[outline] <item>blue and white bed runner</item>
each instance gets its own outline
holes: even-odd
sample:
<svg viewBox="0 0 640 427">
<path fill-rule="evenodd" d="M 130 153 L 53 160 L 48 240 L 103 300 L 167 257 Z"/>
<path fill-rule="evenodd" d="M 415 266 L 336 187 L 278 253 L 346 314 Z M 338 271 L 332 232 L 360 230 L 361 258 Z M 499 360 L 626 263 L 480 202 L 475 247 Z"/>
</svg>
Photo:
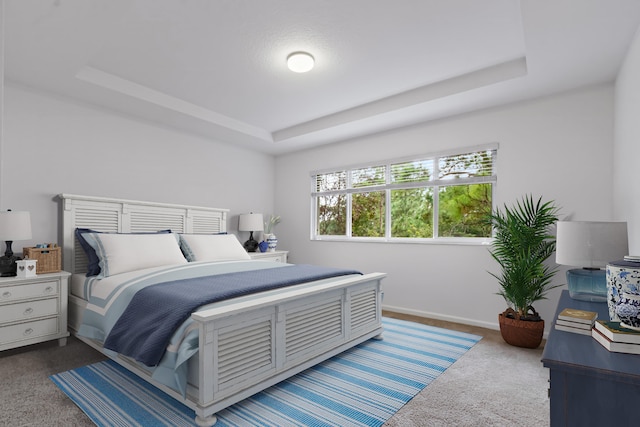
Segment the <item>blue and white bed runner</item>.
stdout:
<svg viewBox="0 0 640 427">
<path fill-rule="evenodd" d="M 245 426 L 283 427 L 288 426 L 338 426 L 349 427 L 380 426 L 482 338 L 480 336 L 383 317 L 384 339 L 367 341 L 295 376 L 219 412 L 216 427 Z M 194 411 L 150 385 L 111 361 L 107 361 L 54 375 L 50 378 L 99 426 L 194 426 Z"/>
</svg>

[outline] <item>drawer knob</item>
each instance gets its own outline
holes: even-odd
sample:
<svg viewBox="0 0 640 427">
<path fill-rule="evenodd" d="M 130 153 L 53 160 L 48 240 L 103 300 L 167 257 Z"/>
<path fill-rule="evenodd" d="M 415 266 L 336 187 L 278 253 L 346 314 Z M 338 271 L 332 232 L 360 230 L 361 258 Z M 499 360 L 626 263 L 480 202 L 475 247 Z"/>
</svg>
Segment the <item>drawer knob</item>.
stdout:
<svg viewBox="0 0 640 427">
<path fill-rule="evenodd" d="M 7 291 L 5 291 L 2 295 L 3 298 L 10 298 L 11 296 L 11 292 Z"/>
<path fill-rule="evenodd" d="M 29 316 L 30 315 L 34 312 L 33 308 L 29 307 L 30 308 L 25 309 L 24 313 L 22 313 L 26 316 Z"/>
<path fill-rule="evenodd" d="M 24 335 L 29 335 L 33 333 L 33 329 L 31 328 L 29 328 L 24 331 Z"/>
<path fill-rule="evenodd" d="M 53 291 L 53 287 L 49 286 L 47 287 L 46 287 L 44 291 L 46 292 L 44 293 L 51 293 Z"/>
</svg>

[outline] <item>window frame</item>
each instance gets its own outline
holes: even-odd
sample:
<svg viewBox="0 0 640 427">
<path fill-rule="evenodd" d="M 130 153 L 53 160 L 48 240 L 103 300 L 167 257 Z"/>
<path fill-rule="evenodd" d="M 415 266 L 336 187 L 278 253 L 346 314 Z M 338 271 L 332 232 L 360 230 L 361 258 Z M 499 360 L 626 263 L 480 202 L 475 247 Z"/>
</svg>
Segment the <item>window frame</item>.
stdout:
<svg viewBox="0 0 640 427">
<path fill-rule="evenodd" d="M 486 183 L 491 184 L 491 210 L 495 209 L 495 196 L 497 184 L 497 163 L 499 143 L 486 144 L 437 152 L 358 164 L 335 168 L 311 171 L 310 176 L 311 191 L 310 196 L 310 240 L 315 241 L 381 242 L 388 243 L 489 245 L 493 237 L 439 237 L 439 198 L 440 188 L 458 185 L 482 184 Z M 412 188 L 431 188 L 433 201 L 433 237 L 391 237 L 392 222 L 391 213 L 391 191 L 395 189 L 409 189 Z M 352 236 L 352 194 L 366 192 L 385 191 L 385 232 L 383 237 L 370 237 Z M 444 157 L 465 155 L 485 151 L 492 151 L 492 175 L 461 178 L 455 180 L 447 179 L 438 179 L 439 169 L 439 160 Z M 317 233 L 318 227 L 317 197 L 332 194 L 346 194 L 346 214 L 345 235 L 322 235 Z M 433 159 L 432 180 L 403 183 L 391 183 L 391 165 L 407 162 L 425 161 Z M 385 168 L 385 184 L 377 185 L 353 187 L 351 181 L 352 171 L 367 168 L 376 168 L 381 166 Z M 317 176 L 319 175 L 344 172 L 346 176 L 345 182 L 346 188 L 338 190 L 317 191 Z"/>
</svg>

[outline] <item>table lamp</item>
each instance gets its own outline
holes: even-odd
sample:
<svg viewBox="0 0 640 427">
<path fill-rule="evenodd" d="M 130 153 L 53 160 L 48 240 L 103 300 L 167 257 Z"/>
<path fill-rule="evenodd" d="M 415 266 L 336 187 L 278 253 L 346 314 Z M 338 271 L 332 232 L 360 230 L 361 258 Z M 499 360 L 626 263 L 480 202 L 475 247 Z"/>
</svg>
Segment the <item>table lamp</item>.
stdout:
<svg viewBox="0 0 640 427">
<path fill-rule="evenodd" d="M 582 268 L 568 270 L 566 274 L 570 297 L 577 300 L 596 302 L 606 302 L 607 296 L 606 272 L 604 268 L 610 261 L 622 259 L 628 252 L 627 222 L 622 222 L 557 221 L 556 260 L 557 264 L 573 266 Z"/>
<path fill-rule="evenodd" d="M 17 266 L 16 261 L 22 258 L 14 256 L 12 249 L 12 243 L 16 240 L 27 240 L 32 238 L 31 228 L 30 213 L 22 211 L 13 211 L 9 210 L 4 212 L 0 212 L 0 239 L 4 239 L 6 244 L 6 251 L 4 256 L 0 257 L 0 277 L 5 277 L 16 276 Z"/>
<path fill-rule="evenodd" d="M 241 214 L 239 217 L 239 231 L 249 231 L 250 235 L 249 239 L 244 243 L 244 248 L 249 252 L 256 252 L 259 244 L 253 237 L 253 231 L 263 231 L 263 214 L 257 214 L 251 213 L 249 214 Z"/>
</svg>

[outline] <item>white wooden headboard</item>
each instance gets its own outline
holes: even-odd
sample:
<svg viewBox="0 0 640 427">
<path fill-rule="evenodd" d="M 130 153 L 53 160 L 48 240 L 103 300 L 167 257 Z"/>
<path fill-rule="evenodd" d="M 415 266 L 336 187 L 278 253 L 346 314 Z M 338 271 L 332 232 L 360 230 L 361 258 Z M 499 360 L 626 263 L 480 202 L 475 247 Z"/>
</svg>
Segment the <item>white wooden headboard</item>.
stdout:
<svg viewBox="0 0 640 427">
<path fill-rule="evenodd" d="M 74 273 L 84 273 L 87 269 L 87 261 L 86 256 L 75 236 L 75 228 L 89 228 L 97 231 L 126 233 L 133 232 L 149 232 L 169 229 L 177 233 L 218 233 L 227 231 L 227 218 L 229 210 L 205 207 L 129 200 L 65 194 L 60 194 L 62 213 L 62 230 L 63 270 Z"/>
</svg>

